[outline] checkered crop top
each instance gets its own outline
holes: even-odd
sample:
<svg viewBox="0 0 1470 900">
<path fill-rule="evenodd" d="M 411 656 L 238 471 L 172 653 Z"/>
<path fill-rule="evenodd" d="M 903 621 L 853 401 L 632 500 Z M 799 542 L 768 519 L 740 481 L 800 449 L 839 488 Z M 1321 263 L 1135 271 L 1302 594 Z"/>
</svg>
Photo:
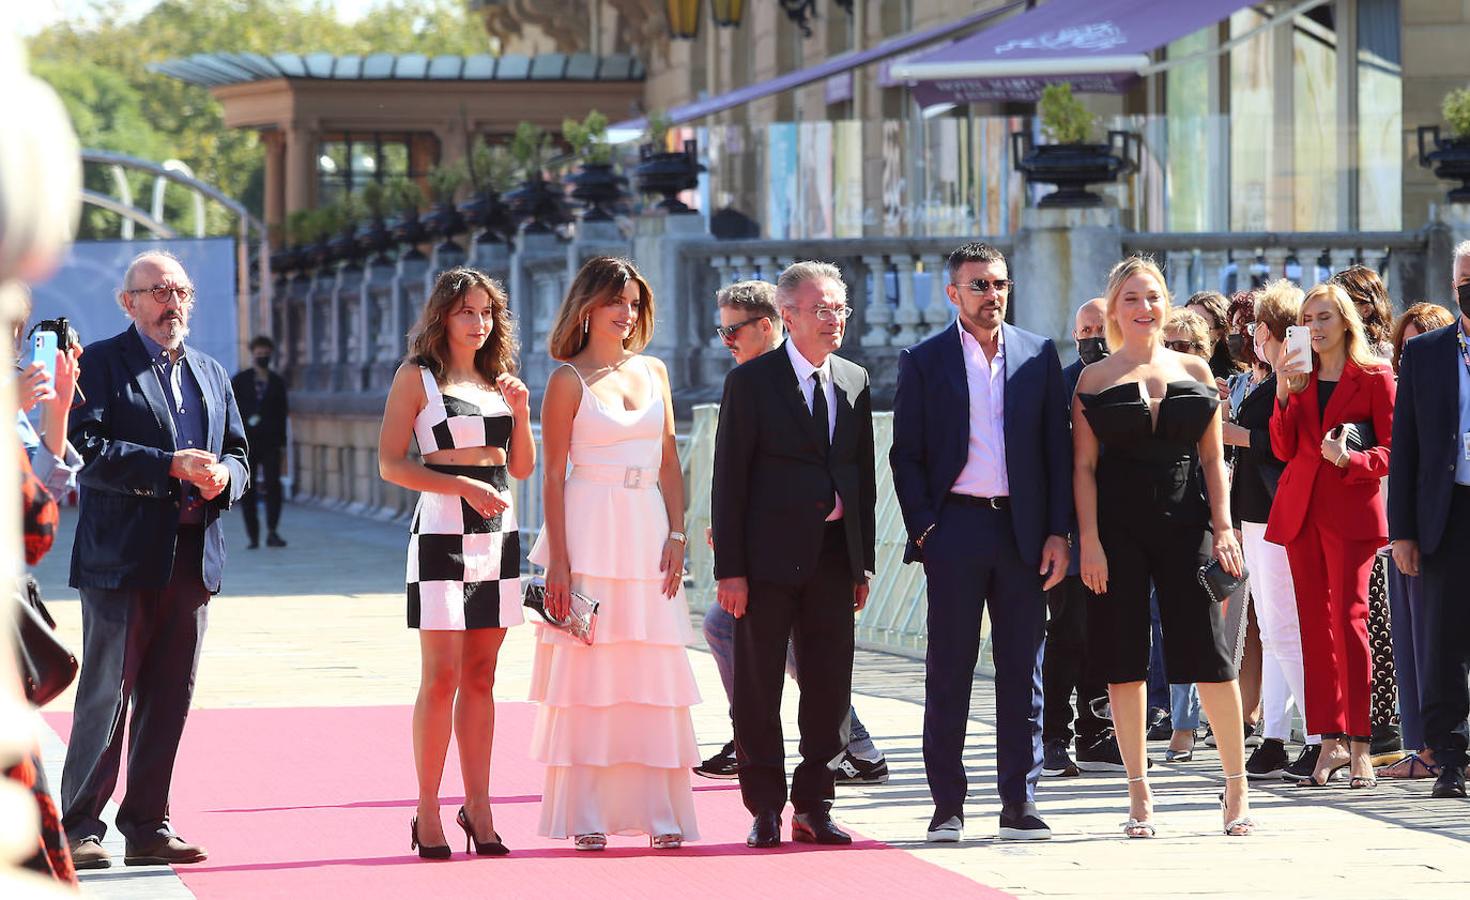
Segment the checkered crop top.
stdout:
<svg viewBox="0 0 1470 900">
<path fill-rule="evenodd" d="M 491 447 L 508 449 L 513 425 L 512 413 L 501 394 L 483 389 L 474 389 L 481 399 L 472 401 L 459 396 L 442 394 L 432 373 L 427 367 L 420 367 L 428 403 L 415 419 L 414 430 L 421 456 L 440 450 Z"/>
</svg>

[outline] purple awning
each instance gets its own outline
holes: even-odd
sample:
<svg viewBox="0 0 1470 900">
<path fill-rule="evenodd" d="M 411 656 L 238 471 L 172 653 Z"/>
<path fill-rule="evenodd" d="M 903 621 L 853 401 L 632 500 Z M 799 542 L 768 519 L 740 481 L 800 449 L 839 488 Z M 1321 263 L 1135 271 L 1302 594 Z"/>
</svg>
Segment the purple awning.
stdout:
<svg viewBox="0 0 1470 900">
<path fill-rule="evenodd" d="M 720 95 L 670 108 L 666 113 L 673 124 L 682 124 L 737 107 L 766 96 L 821 81 L 862 66 L 881 61 L 943 39 L 1022 7 L 1024 0 L 1012 0 L 929 29 L 904 34 L 882 42 L 867 49 L 840 54 L 821 63 L 738 88 Z M 613 130 L 632 130 L 646 128 L 646 119 L 641 117 L 611 125 Z"/>
<path fill-rule="evenodd" d="M 1251 3 L 1247 0 L 1053 0 L 982 32 L 894 65 L 893 76 L 911 82 L 914 95 L 920 105 L 1038 99 L 1046 84 L 1066 81 L 1078 92 L 1121 92 L 1151 63 L 1150 54 L 1163 45 L 1215 23 Z"/>
</svg>

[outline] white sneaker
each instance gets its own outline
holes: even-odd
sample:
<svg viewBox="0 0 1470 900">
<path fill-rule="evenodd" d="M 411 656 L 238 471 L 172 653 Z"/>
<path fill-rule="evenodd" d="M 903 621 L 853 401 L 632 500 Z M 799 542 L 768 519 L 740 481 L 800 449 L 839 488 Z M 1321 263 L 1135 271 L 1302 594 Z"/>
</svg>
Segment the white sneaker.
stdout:
<svg viewBox="0 0 1470 900">
<path fill-rule="evenodd" d="M 963 840 L 963 822 L 958 816 L 953 816 L 935 825 L 932 822 L 926 834 L 926 841 L 933 843 L 957 843 Z"/>
</svg>

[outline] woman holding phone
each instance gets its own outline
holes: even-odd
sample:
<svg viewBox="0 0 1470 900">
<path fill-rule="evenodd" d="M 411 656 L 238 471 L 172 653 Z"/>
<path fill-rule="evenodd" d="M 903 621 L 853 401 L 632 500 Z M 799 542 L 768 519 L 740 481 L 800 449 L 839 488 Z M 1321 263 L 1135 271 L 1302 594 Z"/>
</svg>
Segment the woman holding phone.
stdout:
<svg viewBox="0 0 1470 900">
<path fill-rule="evenodd" d="M 1328 282 L 1312 289 L 1303 300 L 1300 325 L 1288 329 L 1286 346 L 1277 360 L 1276 402 L 1269 426 L 1275 455 L 1287 461 L 1268 519 L 1266 541 L 1285 546 L 1295 588 L 1304 662 L 1306 731 L 1324 737 L 1316 768 L 1301 784 L 1325 787 L 1342 768 L 1350 767 L 1350 788 L 1376 787 L 1370 753 L 1371 667 L 1367 625 L 1369 580 L 1376 551 L 1388 538 L 1380 483 L 1388 468 L 1395 384 L 1391 368 L 1371 352 L 1358 312 L 1342 287 Z"/>
</svg>

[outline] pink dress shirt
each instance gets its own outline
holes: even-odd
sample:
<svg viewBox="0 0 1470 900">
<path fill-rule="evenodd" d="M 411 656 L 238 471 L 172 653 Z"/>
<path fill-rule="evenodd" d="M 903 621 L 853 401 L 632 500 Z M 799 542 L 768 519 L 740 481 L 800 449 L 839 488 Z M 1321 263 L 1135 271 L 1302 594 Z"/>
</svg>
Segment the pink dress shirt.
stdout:
<svg viewBox="0 0 1470 900">
<path fill-rule="evenodd" d="M 1003 329 L 997 335 L 998 349 L 993 359 L 988 359 L 978 341 L 965 329 L 957 318 L 955 326 L 959 331 L 969 398 L 969 432 L 967 460 L 952 488 L 952 492 L 980 497 L 1002 497 L 1010 494 L 1005 461 L 1004 417 L 1005 362 Z"/>
</svg>

